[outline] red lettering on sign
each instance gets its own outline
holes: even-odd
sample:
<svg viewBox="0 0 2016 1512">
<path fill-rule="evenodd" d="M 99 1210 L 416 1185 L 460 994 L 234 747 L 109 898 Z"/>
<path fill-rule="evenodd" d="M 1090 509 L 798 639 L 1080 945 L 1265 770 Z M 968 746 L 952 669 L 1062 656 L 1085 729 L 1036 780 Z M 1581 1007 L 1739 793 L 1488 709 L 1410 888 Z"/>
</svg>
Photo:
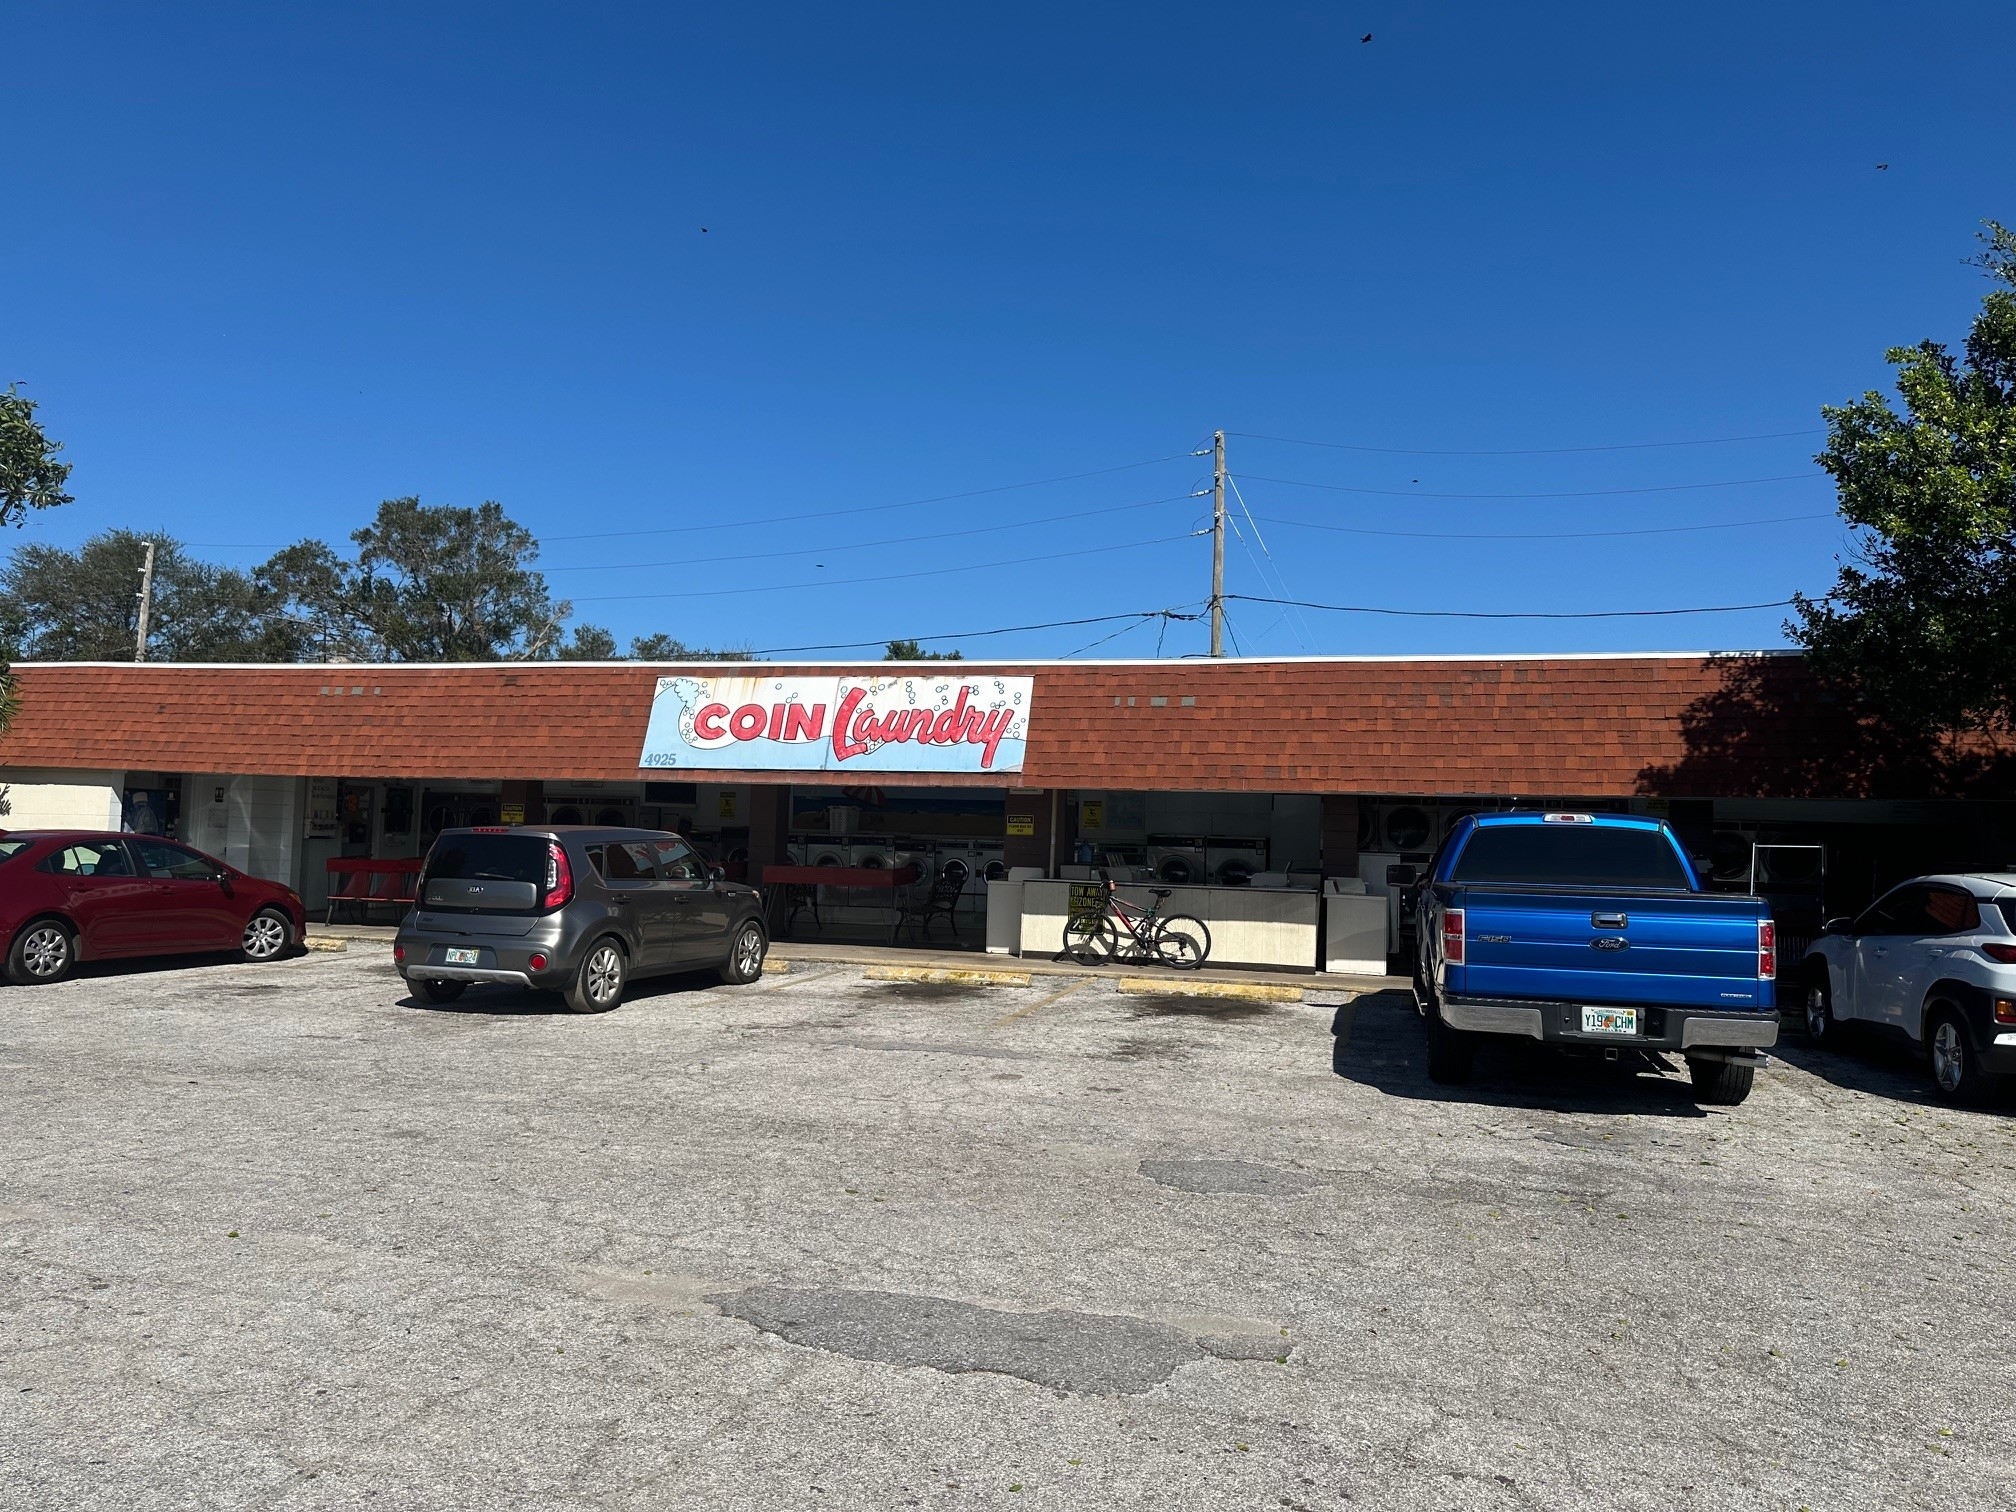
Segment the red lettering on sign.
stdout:
<svg viewBox="0 0 2016 1512">
<path fill-rule="evenodd" d="M 696 711 L 694 718 L 695 733 L 702 739 L 712 741 L 721 739 L 724 733 L 720 722 L 729 712 L 727 705 L 718 702 L 708 704 Z"/>
<path fill-rule="evenodd" d="M 836 760 L 844 761 L 866 753 L 868 746 L 857 734 L 850 738 L 849 729 L 856 711 L 868 695 L 864 688 L 848 689 L 841 701 L 832 728 L 832 749 Z"/>
<path fill-rule="evenodd" d="M 937 716 L 931 727 L 930 743 L 942 745 L 954 743 L 960 739 L 961 725 L 966 712 L 969 690 L 962 685 L 953 706 Z"/>
<path fill-rule="evenodd" d="M 983 769 L 991 768 L 999 746 L 1013 720 L 1014 714 L 1012 709 L 1002 708 L 988 714 L 983 723 L 978 742 L 983 745 L 981 764 Z"/>
<path fill-rule="evenodd" d="M 738 707 L 729 718 L 729 733 L 737 741 L 751 741 L 762 737 L 767 727 L 768 719 L 766 712 L 760 705 L 751 704 Z"/>
<path fill-rule="evenodd" d="M 817 741 L 821 736 L 826 708 L 823 703 L 814 705 L 809 708 L 801 704 L 793 703 L 785 706 L 781 739 L 787 742 L 802 740 Z"/>
</svg>

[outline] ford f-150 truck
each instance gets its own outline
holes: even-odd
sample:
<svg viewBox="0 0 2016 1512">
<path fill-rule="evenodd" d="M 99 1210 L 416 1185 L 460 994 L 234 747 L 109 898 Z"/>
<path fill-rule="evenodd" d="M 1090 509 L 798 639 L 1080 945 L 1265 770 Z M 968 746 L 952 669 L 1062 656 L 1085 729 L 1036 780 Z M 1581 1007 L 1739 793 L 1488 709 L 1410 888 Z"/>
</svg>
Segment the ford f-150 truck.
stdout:
<svg viewBox="0 0 2016 1512">
<path fill-rule="evenodd" d="M 1751 1089 L 1760 1050 L 1777 1042 L 1775 932 L 1766 902 L 1756 897 L 1705 893 L 1685 852 L 1665 824 L 1649 818 L 1579 813 L 1510 812 L 1470 816 L 1452 828 L 1421 883 L 1415 994 L 1429 1030 L 1429 1076 L 1443 1084 L 1468 1081 L 1478 1036 L 1496 1034 L 1602 1051 L 1673 1052 L 1686 1057 L 1697 1102 L 1740 1104 Z"/>
</svg>

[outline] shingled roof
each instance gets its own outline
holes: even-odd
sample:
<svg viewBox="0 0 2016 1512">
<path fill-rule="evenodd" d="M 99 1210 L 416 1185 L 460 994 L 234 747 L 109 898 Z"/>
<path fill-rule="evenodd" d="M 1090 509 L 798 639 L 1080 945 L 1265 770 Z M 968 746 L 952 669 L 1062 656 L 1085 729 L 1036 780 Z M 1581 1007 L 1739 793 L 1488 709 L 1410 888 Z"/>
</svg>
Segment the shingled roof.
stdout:
<svg viewBox="0 0 2016 1512">
<path fill-rule="evenodd" d="M 1826 746 L 1829 713 L 1820 703 L 1787 719 L 1782 701 L 1797 703 L 1804 670 L 1796 658 L 1770 658 L 1782 695 L 1770 727 L 1732 732 L 1726 701 L 1733 664 L 1707 655 L 1375 660 L 1330 659 L 962 664 L 932 671 L 1028 675 L 1036 679 L 1022 786 L 1176 791 L 1626 795 L 1637 791 L 1733 795 L 1757 786 L 1744 775 L 1750 764 L 1806 773 Z M 0 739 L 0 766 L 347 776 L 635 780 L 656 678 L 671 672 L 888 675 L 890 664 L 754 667 L 579 663 L 198 666 L 165 664 L 21 664 L 15 670 L 21 709 L 10 733 Z M 920 784 L 999 786 L 1014 776 L 916 778 Z M 751 774 L 680 772 L 701 780 L 751 780 Z"/>
</svg>

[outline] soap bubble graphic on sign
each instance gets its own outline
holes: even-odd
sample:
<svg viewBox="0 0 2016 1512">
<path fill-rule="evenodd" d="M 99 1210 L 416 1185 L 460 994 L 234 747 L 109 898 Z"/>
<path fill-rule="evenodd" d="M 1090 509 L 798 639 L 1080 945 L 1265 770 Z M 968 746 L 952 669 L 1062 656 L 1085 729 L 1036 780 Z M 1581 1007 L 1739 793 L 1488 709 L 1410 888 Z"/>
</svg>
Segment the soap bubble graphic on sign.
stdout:
<svg viewBox="0 0 2016 1512">
<path fill-rule="evenodd" d="M 639 766 L 646 769 L 683 768 L 726 770 L 987 773 L 1021 771 L 1033 694 L 1032 678 L 915 676 L 865 677 L 702 677 L 673 675 L 658 678 Z"/>
</svg>

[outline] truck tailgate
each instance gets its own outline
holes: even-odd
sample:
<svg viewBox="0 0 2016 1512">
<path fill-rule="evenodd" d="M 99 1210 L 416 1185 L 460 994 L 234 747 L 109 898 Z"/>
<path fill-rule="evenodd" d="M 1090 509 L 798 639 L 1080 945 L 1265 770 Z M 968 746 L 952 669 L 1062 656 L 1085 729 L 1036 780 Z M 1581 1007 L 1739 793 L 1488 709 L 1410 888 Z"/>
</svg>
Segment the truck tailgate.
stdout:
<svg viewBox="0 0 2016 1512">
<path fill-rule="evenodd" d="M 1464 909 L 1465 963 L 1451 989 L 1468 996 L 1744 1010 L 1768 1006 L 1773 1000 L 1758 979 L 1758 923 L 1765 914 L 1759 899 L 1696 893 L 1625 893 L 1472 886 L 1460 889 L 1452 905 Z"/>
</svg>

